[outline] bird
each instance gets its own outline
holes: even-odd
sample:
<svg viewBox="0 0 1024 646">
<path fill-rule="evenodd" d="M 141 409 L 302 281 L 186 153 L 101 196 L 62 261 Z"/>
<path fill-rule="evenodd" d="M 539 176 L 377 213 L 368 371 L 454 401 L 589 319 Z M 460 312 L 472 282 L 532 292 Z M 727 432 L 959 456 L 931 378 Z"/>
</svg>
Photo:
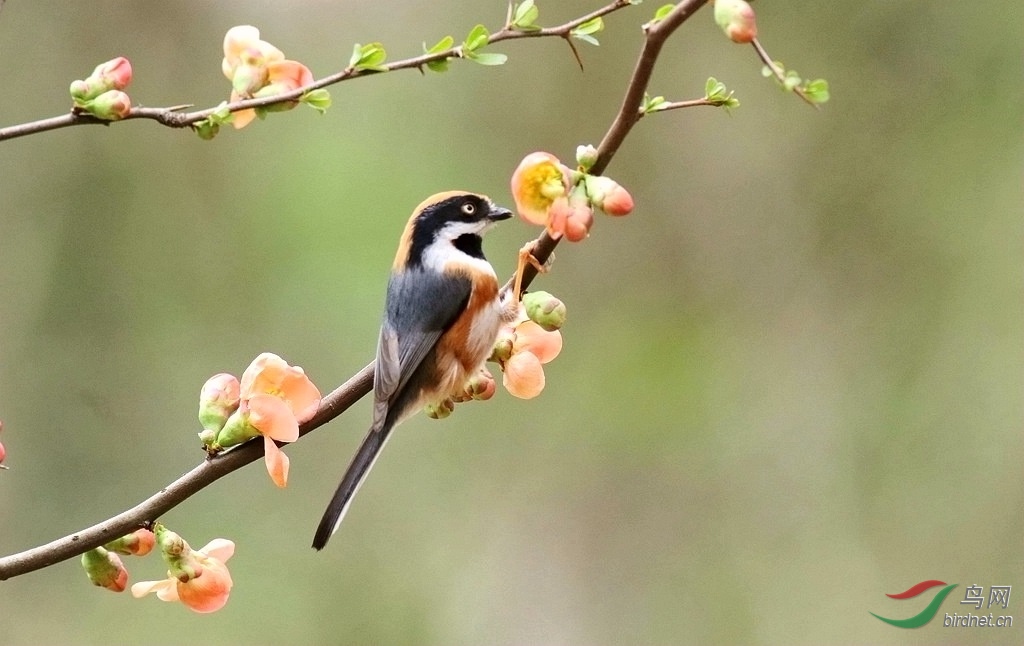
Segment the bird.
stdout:
<svg viewBox="0 0 1024 646">
<path fill-rule="evenodd" d="M 489 357 L 501 325 L 515 315 L 511 297 L 502 298 L 495 272 L 482 251 L 482 235 L 498 222 L 513 217 L 510 210 L 496 205 L 488 196 L 465 191 L 447 191 L 430 196 L 415 208 L 403 231 L 387 285 L 384 313 L 377 348 L 373 387 L 373 413 L 371 426 L 325 511 L 314 536 L 312 547 L 318 551 L 324 548 L 341 523 L 357 490 L 366 478 L 394 428 L 426 405 L 440 401 L 459 390 Z"/>
</svg>

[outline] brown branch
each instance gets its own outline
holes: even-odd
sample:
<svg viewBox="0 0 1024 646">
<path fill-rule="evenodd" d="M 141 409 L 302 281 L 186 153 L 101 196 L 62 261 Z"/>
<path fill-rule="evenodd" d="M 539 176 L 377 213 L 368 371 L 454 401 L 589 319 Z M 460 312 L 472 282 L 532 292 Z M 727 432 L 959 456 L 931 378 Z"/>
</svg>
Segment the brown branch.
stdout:
<svg viewBox="0 0 1024 646">
<path fill-rule="evenodd" d="M 639 110 L 659 54 L 664 43 L 693 13 L 706 4 L 709 0 L 683 0 L 664 19 L 645 28 L 645 39 L 617 115 L 599 145 L 597 160 L 590 170 L 592 174 L 601 175 L 632 128 L 640 118 Z M 535 242 L 531 253 L 542 265 L 549 259 L 559 242 L 544 231 Z M 523 269 L 522 288 L 526 288 L 537 274 L 537 268 L 528 263 Z M 515 276 L 505 284 L 505 289 L 510 289 L 514 281 Z"/>
<path fill-rule="evenodd" d="M 249 442 L 205 461 L 138 505 L 104 522 L 30 550 L 0 558 L 0 581 L 43 568 L 73 557 L 128 533 L 140 526 L 146 525 L 218 479 L 258 459 L 263 455 L 262 441 Z M 601 174 L 639 118 L 638 110 L 662 45 L 672 33 L 708 0 L 684 0 L 665 19 L 646 30 L 646 37 L 618 114 L 598 147 L 598 159 L 590 171 L 595 174 Z M 372 388 L 374 367 L 371 363 L 323 399 L 315 416 L 299 428 L 301 437 L 340 415 Z M 534 242 L 533 255 L 541 262 L 546 262 L 559 242 L 544 232 Z M 527 264 L 523 278 L 523 287 L 527 287 L 536 275 L 536 269 Z M 511 289 L 512 279 L 503 289 Z M 608 6 L 621 6 L 621 1 Z"/>
<path fill-rule="evenodd" d="M 0 559 L 0 581 L 46 567 L 71 558 L 132 532 L 137 528 L 148 524 L 215 481 L 263 457 L 263 441 L 250 441 L 203 462 L 136 506 L 96 525 L 49 543 Z M 372 362 L 335 390 L 323 398 L 316 415 L 300 427 L 300 436 L 305 435 L 341 414 L 371 390 L 373 378 Z"/>
<path fill-rule="evenodd" d="M 409 58 L 382 65 L 380 70 L 357 69 L 350 67 L 292 91 L 274 96 L 248 99 L 227 103 L 224 107 L 231 113 L 246 109 L 264 107 L 297 100 L 310 91 L 327 87 L 341 82 L 396 70 L 409 69 L 421 70 L 427 63 L 455 58 L 463 58 L 462 46 L 458 45 L 443 51 Z M 557 37 L 567 38 L 572 29 L 593 19 L 619 10 L 630 5 L 628 0 L 616 0 L 591 13 L 558 26 L 527 32 L 516 31 L 507 25 L 501 30 L 488 37 L 488 44 L 525 38 Z M 67 114 L 17 125 L 0 128 L 0 141 L 72 126 L 95 124 L 109 125 L 116 122 L 100 119 L 84 113 L 72 112 Z M 122 120 L 143 119 L 152 120 L 170 128 L 184 128 L 203 120 L 222 108 L 218 106 L 186 113 L 180 112 L 181 106 L 164 108 L 133 107 Z"/>
</svg>

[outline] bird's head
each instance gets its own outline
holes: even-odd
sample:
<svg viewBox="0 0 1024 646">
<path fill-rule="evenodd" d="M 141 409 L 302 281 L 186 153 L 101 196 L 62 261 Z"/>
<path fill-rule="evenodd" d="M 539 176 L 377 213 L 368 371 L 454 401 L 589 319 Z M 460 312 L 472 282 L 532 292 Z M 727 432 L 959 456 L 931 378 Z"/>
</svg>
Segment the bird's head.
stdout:
<svg viewBox="0 0 1024 646">
<path fill-rule="evenodd" d="M 441 264 L 434 268 L 440 269 L 445 262 L 462 254 L 475 259 L 484 260 L 482 249 L 482 235 L 495 224 L 512 216 L 512 211 L 495 205 L 487 196 L 463 191 L 450 191 L 433 195 L 417 206 L 407 223 L 393 266 L 397 269 L 419 266 L 424 267 Z"/>
</svg>

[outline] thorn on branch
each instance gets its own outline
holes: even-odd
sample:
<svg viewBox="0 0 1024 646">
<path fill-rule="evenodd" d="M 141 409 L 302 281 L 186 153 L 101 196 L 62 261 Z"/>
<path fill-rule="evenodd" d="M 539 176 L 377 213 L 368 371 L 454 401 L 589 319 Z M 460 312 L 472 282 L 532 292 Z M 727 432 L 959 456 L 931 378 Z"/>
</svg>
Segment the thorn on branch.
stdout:
<svg viewBox="0 0 1024 646">
<path fill-rule="evenodd" d="M 569 47 L 572 52 L 581 72 L 584 72 L 584 65 L 582 61 L 581 57 L 572 39 L 571 35 L 567 33 L 568 34 L 563 35 L 563 38 Z"/>
</svg>

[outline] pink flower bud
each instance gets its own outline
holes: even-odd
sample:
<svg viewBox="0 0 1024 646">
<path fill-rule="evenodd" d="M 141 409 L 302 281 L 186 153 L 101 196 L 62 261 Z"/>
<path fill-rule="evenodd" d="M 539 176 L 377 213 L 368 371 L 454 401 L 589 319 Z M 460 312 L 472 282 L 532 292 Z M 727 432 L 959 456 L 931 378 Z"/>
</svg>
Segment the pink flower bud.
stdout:
<svg viewBox="0 0 1024 646">
<path fill-rule="evenodd" d="M 610 215 L 620 216 L 629 214 L 634 206 L 632 196 L 620 185 L 609 177 L 599 176 L 587 176 L 586 181 L 586 188 L 592 203 Z"/>
<path fill-rule="evenodd" d="M 90 77 L 99 79 L 103 82 L 107 89 L 121 90 L 125 89 L 132 79 L 132 68 L 130 63 L 127 58 L 119 57 L 98 65 Z"/>
<path fill-rule="evenodd" d="M 201 388 L 198 418 L 204 429 L 216 432 L 220 431 L 231 414 L 238 408 L 240 400 L 240 381 L 234 376 L 227 373 L 220 373 L 208 379 Z"/>
<path fill-rule="evenodd" d="M 121 592 L 125 590 L 128 578 L 128 573 L 119 556 L 103 548 L 99 547 L 84 553 L 80 559 L 88 577 L 93 584 L 117 592 Z"/>
<path fill-rule="evenodd" d="M 751 6 L 743 0 L 716 0 L 714 8 L 714 17 L 716 22 L 733 42 L 740 43 L 750 43 L 757 37 L 757 31 L 755 13 Z"/>
<path fill-rule="evenodd" d="M 620 185 L 616 183 L 606 195 L 603 204 L 602 208 L 607 214 L 615 216 L 623 216 L 632 212 L 634 205 L 633 199 L 630 193 Z"/>
<path fill-rule="evenodd" d="M 589 235 L 589 231 L 593 224 L 593 212 L 588 208 L 575 209 L 570 217 L 566 220 L 564 232 L 566 239 L 572 242 L 578 242 L 583 240 Z"/>
<path fill-rule="evenodd" d="M 6 451 L 2 443 L 0 443 L 0 462 L 1 464 L 4 460 L 6 456 Z"/>
<path fill-rule="evenodd" d="M 156 538 L 153 532 L 144 528 L 140 528 L 134 532 L 109 543 L 104 546 L 107 550 L 125 555 L 143 556 L 149 553 L 155 545 Z"/>
<path fill-rule="evenodd" d="M 122 91 L 118 90 L 110 90 L 101 94 L 94 99 L 85 103 L 82 107 L 85 111 L 100 119 L 111 120 L 119 120 L 125 118 L 130 113 L 131 107 L 131 101 L 128 95 Z"/>
<path fill-rule="evenodd" d="M 482 368 L 468 380 L 464 388 L 465 395 L 470 399 L 477 400 L 488 400 L 493 397 L 496 391 L 496 383 L 494 378 L 488 370 Z"/>
</svg>

